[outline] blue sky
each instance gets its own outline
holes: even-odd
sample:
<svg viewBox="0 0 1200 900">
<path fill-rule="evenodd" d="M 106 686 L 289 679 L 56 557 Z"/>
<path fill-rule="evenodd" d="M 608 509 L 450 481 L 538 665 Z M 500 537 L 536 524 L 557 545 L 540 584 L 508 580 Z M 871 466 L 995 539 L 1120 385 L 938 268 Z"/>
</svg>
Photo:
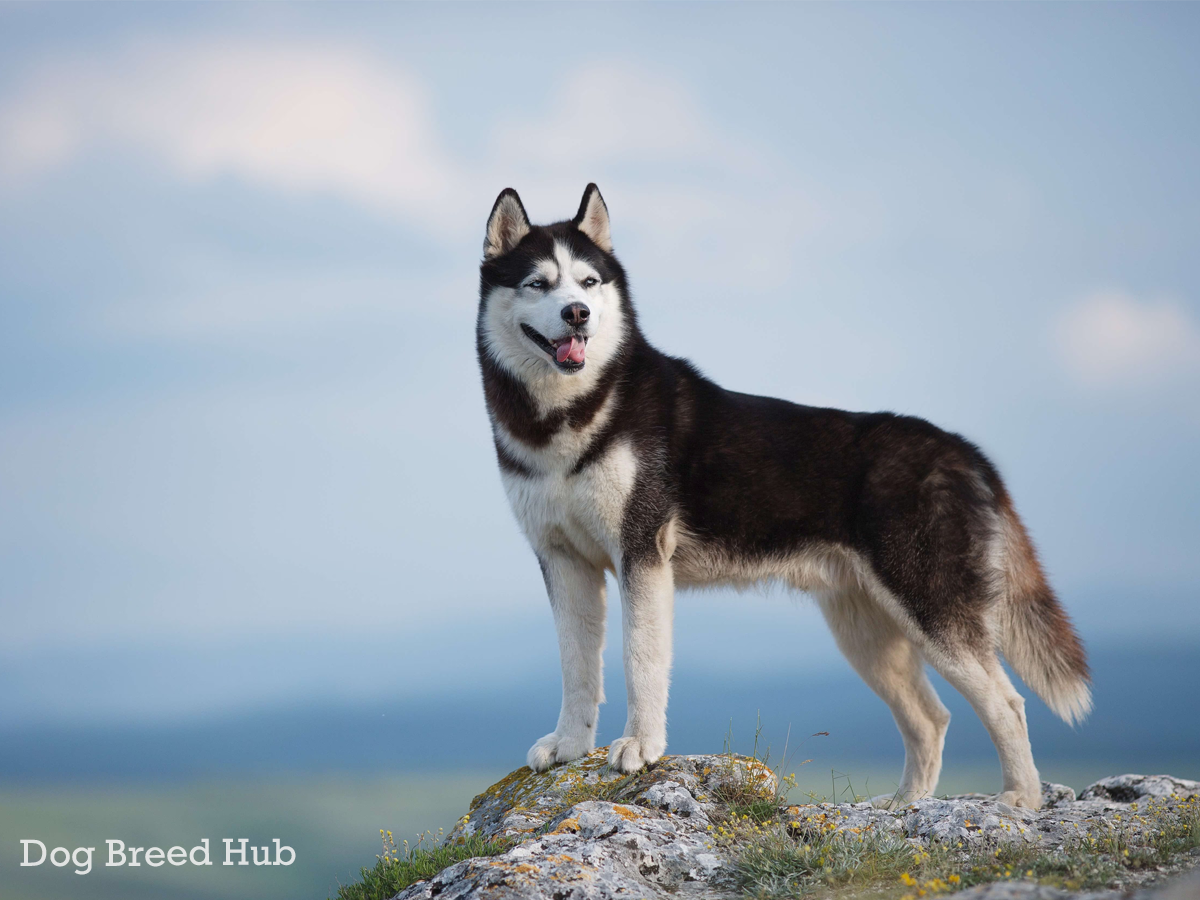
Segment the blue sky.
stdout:
<svg viewBox="0 0 1200 900">
<path fill-rule="evenodd" d="M 540 672 L 555 655 L 537 567 L 509 515 L 497 477 L 472 353 L 475 282 L 484 219 L 498 190 L 514 185 L 537 221 L 571 215 L 588 180 L 602 187 L 647 333 L 663 350 L 688 356 L 725 386 L 809 403 L 916 413 L 976 440 L 1001 467 L 1066 602 L 1089 640 L 1200 639 L 1200 485 L 1194 472 L 1200 429 L 1200 176 L 1197 169 L 1200 11 L 1192 5 L 158 5 L 4 5 L 0 19 L 0 589 L 6 710 L 32 714 L 203 712 L 236 702 L 394 691 Z M 811 609 L 793 613 L 779 596 L 681 598 L 680 665 L 752 671 L 765 655 L 777 666 L 824 663 L 835 651 Z M 308 647 L 342 663 L 314 670 Z"/>
</svg>

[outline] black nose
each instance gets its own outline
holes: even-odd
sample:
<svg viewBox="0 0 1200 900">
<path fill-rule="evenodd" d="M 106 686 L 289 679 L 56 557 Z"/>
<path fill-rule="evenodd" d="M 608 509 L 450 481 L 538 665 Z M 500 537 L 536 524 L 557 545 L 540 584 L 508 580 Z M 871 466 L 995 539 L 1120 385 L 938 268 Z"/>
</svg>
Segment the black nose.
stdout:
<svg viewBox="0 0 1200 900">
<path fill-rule="evenodd" d="M 582 303 L 576 302 L 563 307 L 561 314 L 562 318 L 569 324 L 573 326 L 580 326 L 588 320 L 590 315 L 590 310 L 588 306 Z"/>
</svg>

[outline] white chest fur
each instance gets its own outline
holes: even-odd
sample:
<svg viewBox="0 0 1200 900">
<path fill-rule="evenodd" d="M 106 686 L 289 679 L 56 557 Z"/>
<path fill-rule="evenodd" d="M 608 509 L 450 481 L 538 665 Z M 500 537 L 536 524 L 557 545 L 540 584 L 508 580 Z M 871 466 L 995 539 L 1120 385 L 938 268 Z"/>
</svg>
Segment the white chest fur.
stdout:
<svg viewBox="0 0 1200 900">
<path fill-rule="evenodd" d="M 616 441 L 596 460 L 574 475 L 574 466 L 607 416 L 602 412 L 590 426 L 577 430 L 564 427 L 545 448 L 533 449 L 511 438 L 498 427 L 498 434 L 506 449 L 531 471 L 529 476 L 504 472 L 503 482 L 516 518 L 534 549 L 540 552 L 567 550 L 580 555 L 596 565 L 614 570 L 619 566 L 621 525 L 636 475 L 637 463 L 632 446 L 626 441 Z"/>
</svg>

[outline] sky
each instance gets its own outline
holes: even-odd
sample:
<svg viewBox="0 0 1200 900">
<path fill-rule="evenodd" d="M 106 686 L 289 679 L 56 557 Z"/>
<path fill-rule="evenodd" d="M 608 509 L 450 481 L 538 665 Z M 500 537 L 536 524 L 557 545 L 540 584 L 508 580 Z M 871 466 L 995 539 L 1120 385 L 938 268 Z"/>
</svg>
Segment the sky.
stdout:
<svg viewBox="0 0 1200 900">
<path fill-rule="evenodd" d="M 1200 119 L 1200 9 L 1193 5 L 707 5 L 3 4 L 0 15 L 0 715 L 19 718 L 205 715 L 233 706 L 514 682 L 552 666 L 556 651 L 537 566 L 511 517 L 499 482 L 474 357 L 473 328 L 483 224 L 498 191 L 515 186 L 536 222 L 570 217 L 589 180 L 601 186 L 645 331 L 661 350 L 688 357 L 723 386 L 812 404 L 918 414 L 979 443 L 1003 472 L 1055 584 L 1089 642 L 1200 641 L 1200 484 L 1195 473 L 1200 425 Z M 774 592 L 745 596 L 719 592 L 679 598 L 679 666 L 740 673 L 828 665 L 837 655 L 815 612 Z"/>
</svg>

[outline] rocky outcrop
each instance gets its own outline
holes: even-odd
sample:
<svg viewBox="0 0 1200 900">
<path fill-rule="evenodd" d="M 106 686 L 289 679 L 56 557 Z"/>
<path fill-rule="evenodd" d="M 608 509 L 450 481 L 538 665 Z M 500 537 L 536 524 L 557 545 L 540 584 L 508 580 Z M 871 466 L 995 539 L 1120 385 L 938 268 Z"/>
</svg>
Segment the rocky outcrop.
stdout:
<svg viewBox="0 0 1200 900">
<path fill-rule="evenodd" d="M 499 856 L 466 860 L 400 893 L 397 900 L 466 900 L 470 898 L 545 898 L 549 900 L 604 900 L 608 898 L 687 897 L 719 898 L 740 896 L 736 841 L 728 840 L 729 803 L 774 796 L 775 777 L 763 763 L 735 755 L 667 757 L 642 772 L 623 777 L 607 768 L 603 749 L 583 759 L 541 774 L 520 769 L 478 796 L 448 840 L 474 834 L 511 839 L 515 845 Z M 1148 803 L 1161 809 L 1200 800 L 1200 783 L 1164 776 L 1123 775 L 1102 780 L 1084 790 L 1078 799 L 1068 786 L 1043 784 L 1043 810 L 1016 809 L 980 795 L 922 800 L 891 812 L 865 804 L 781 804 L 767 811 L 772 823 L 796 836 L 840 834 L 854 840 L 865 834 L 887 834 L 920 850 L 935 841 L 967 852 L 1015 842 L 1047 851 L 1112 837 L 1116 828 L 1128 843 L 1148 839 L 1157 819 L 1147 813 Z M 1048 900 L 1117 897 L 1115 893 L 1069 894 L 1028 881 L 971 887 L 956 896 L 978 900 Z"/>
<path fill-rule="evenodd" d="M 1198 782 L 1163 775 L 1149 776 L 1127 774 L 1103 779 L 1091 785 L 1081 793 L 1080 798 L 1087 801 L 1096 800 L 1123 803 L 1133 803 L 1146 798 L 1165 798 L 1193 796 L 1197 793 Z"/>
</svg>

